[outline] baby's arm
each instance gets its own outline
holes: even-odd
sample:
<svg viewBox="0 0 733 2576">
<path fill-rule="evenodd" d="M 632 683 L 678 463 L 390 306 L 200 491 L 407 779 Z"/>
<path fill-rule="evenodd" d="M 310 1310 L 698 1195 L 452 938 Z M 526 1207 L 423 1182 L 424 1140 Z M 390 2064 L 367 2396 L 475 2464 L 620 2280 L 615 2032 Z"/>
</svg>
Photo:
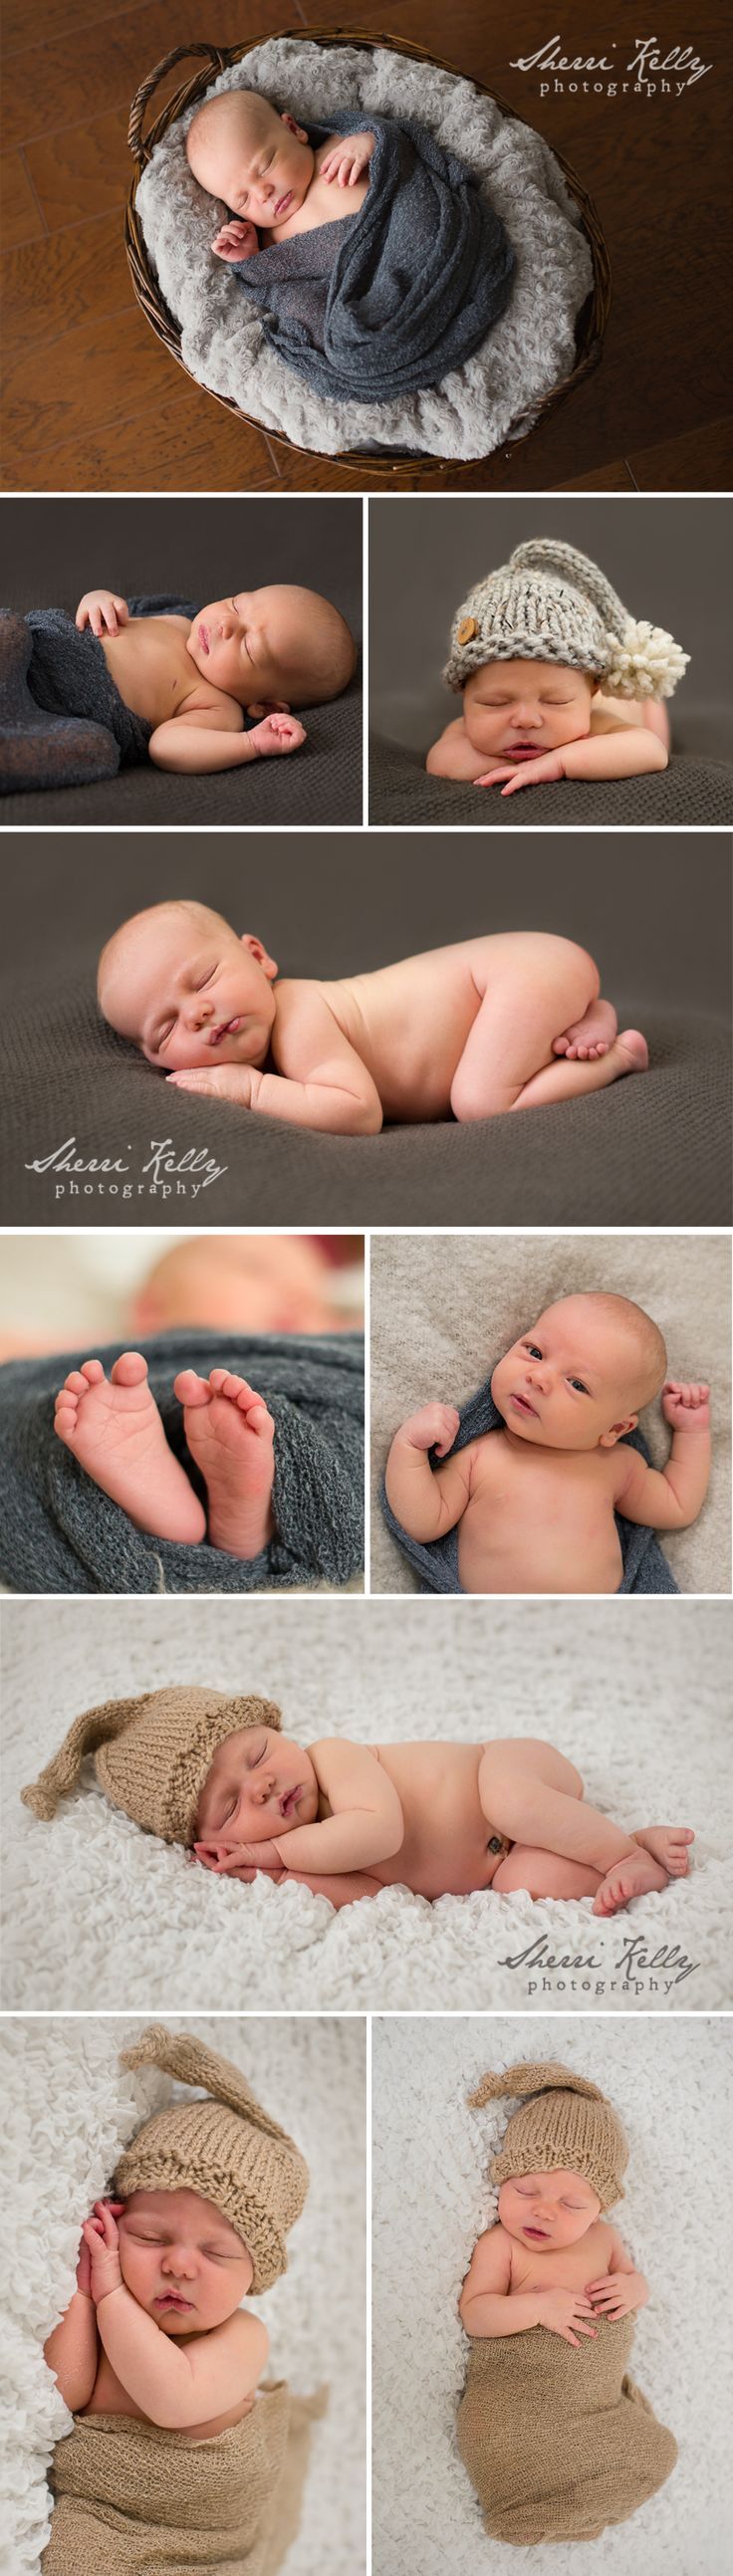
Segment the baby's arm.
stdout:
<svg viewBox="0 0 733 2576">
<path fill-rule="evenodd" d="M 290 1883 L 307 1887 L 311 1893 L 324 1895 L 336 1911 L 365 1897 L 376 1897 L 381 1891 L 382 1882 L 378 1878 L 354 1871 L 341 1874 L 323 1874 L 310 1871 L 290 1870 L 282 1866 L 265 1869 L 261 1856 L 256 1863 L 239 1860 L 236 1851 L 216 1861 L 206 1859 L 204 1853 L 197 1848 L 197 1857 L 216 1874 L 224 1875 L 250 1885 L 264 1872 L 277 1887 Z M 260 1855 L 265 1846 L 259 1846 Z"/>
<path fill-rule="evenodd" d="M 614 1499 L 616 1509 L 631 1521 L 661 1530 L 687 1527 L 698 1517 L 708 1488 L 711 1454 L 709 1389 L 707 1384 L 668 1382 L 663 1391 L 663 1414 L 673 1433 L 670 1455 L 666 1467 L 660 1471 L 648 1467 L 638 1452 L 621 1443 L 613 1454 L 619 1472 Z"/>
<path fill-rule="evenodd" d="M 343 188 L 355 185 L 367 167 L 374 152 L 376 139 L 373 132 L 365 131 L 346 137 L 342 137 L 327 154 L 319 169 L 318 176 L 328 184 L 334 180 Z"/>
<path fill-rule="evenodd" d="M 479 783 L 485 766 L 485 754 L 477 751 L 471 743 L 463 717 L 451 721 L 428 753 L 426 763 L 428 773 L 457 781 Z"/>
<path fill-rule="evenodd" d="M 428 1451 L 435 1447 L 440 1458 L 451 1448 L 460 1424 L 455 1408 L 432 1402 L 402 1424 L 390 1447 L 385 1480 L 389 1505 L 408 1533 L 419 1542 L 428 1544 L 458 1524 L 469 1500 L 474 1444 L 469 1444 L 436 1471 L 429 1466 Z"/>
<path fill-rule="evenodd" d="M 150 759 L 164 770 L 187 774 L 206 774 L 242 765 L 262 757 L 276 756 L 297 750 L 305 739 L 305 728 L 287 712 L 272 713 L 248 731 L 244 729 L 242 707 L 222 693 L 220 705 L 190 710 L 164 721 L 153 731 L 148 748 Z"/>
<path fill-rule="evenodd" d="M 317 1777 L 334 1812 L 320 1822 L 297 1827 L 273 1842 L 282 1863 L 289 1870 L 323 1873 L 357 1872 L 376 1862 L 392 1857 L 400 1848 L 404 1837 L 404 1820 L 400 1797 L 384 1770 L 368 1747 L 332 1739 L 310 1749 Z"/>
<path fill-rule="evenodd" d="M 649 2300 L 649 2286 L 644 2276 L 636 2270 L 630 2261 L 616 2228 L 610 2229 L 611 2243 L 607 2273 L 586 2284 L 587 2295 L 592 2302 L 594 2310 L 611 2318 L 624 2316 L 643 2306 Z"/>
<path fill-rule="evenodd" d="M 82 2237 L 77 2270 L 77 2286 L 65 2314 L 44 2345 L 44 2358 L 71 2413 L 77 2412 L 86 2406 L 91 2398 L 97 2375 L 99 2348 L 95 2307 L 91 2289 L 91 2262 L 88 2246 Z"/>
<path fill-rule="evenodd" d="M 274 1074 L 246 1065 L 199 1068 L 167 1077 L 177 1087 L 226 1096 L 238 1105 L 296 1126 L 324 1132 L 362 1135 L 378 1133 L 383 1119 L 377 1088 L 363 1062 L 340 1029 L 327 1001 L 316 986 L 304 985 L 290 1014 L 282 1056 L 286 1071 Z"/>
<path fill-rule="evenodd" d="M 589 2295 L 555 2287 L 545 2291 L 534 2287 L 510 2296 L 511 2274 L 511 2248 L 501 2224 L 487 2230 L 478 2240 L 460 2298 L 459 2311 L 467 2335 L 492 2338 L 521 2332 L 542 2325 L 576 2347 L 579 2334 L 594 2337 L 593 2309 Z"/>
<path fill-rule="evenodd" d="M 668 751 L 660 738 L 647 725 L 627 726 L 602 734 L 590 735 L 545 753 L 515 769 L 508 760 L 473 775 L 482 787 L 501 783 L 504 796 L 513 793 L 517 788 L 556 781 L 563 777 L 587 781 L 623 778 L 663 769 L 668 765 Z"/>
<path fill-rule="evenodd" d="M 185 2429 L 227 2411 L 254 2391 L 264 2367 L 269 2347 L 267 2331 L 259 2320 L 238 2310 L 224 2323 L 185 2346 L 174 2343 L 143 2310 L 123 2283 L 119 2262 L 117 2225 L 109 2209 L 97 2202 L 94 2218 L 84 2227 L 92 2264 L 92 2295 L 96 2303 L 98 2328 L 103 2347 L 124 2389 L 155 2425 L 165 2429 Z"/>
</svg>

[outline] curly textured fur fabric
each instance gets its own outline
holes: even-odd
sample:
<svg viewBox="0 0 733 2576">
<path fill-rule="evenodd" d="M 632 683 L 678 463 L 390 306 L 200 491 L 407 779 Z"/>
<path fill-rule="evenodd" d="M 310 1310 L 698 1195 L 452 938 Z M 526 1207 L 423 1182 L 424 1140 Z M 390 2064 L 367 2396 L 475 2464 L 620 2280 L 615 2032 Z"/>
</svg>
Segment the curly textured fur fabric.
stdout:
<svg viewBox="0 0 733 2576">
<path fill-rule="evenodd" d="M 211 239 L 228 212 L 201 191 L 185 163 L 185 138 L 194 109 L 167 130 L 140 182 L 136 200 L 146 246 L 166 302 L 182 328 L 182 359 L 201 384 L 236 401 L 244 412 L 303 447 L 333 455 L 356 445 L 425 453 L 456 460 L 482 457 L 530 424 L 536 404 L 574 368 L 575 322 L 593 281 L 590 248 L 554 157 L 540 136 L 518 119 L 508 119 L 467 81 L 376 47 L 371 54 L 348 47 L 324 50 L 311 42 L 276 37 L 255 48 L 207 94 L 239 86 L 256 88 L 303 123 L 324 123 L 356 102 L 363 114 L 416 120 L 480 182 L 509 236 L 517 269 L 509 305 L 484 346 L 432 389 L 379 403 L 331 401 L 311 392 L 267 346 L 260 321 L 247 311 L 237 285 L 210 252 Z"/>
<path fill-rule="evenodd" d="M 0 1576 L 14 1589 L 36 1592 L 242 1592 L 318 1582 L 344 1583 L 360 1570 L 363 1562 L 363 1342 L 359 1334 L 230 1340 L 225 1334 L 168 1333 L 145 1341 L 150 1378 L 170 1444 L 196 1483 L 196 1470 L 185 1444 L 182 1411 L 173 1392 L 173 1377 L 186 1365 L 206 1375 L 213 1365 L 252 1375 L 275 1420 L 274 1537 L 262 1555 L 246 1562 L 208 1545 L 186 1546 L 139 1532 L 125 1512 L 94 1484 L 53 1431 L 53 1395 L 83 1354 L 67 1354 L 9 1363 L 0 1371 L 0 1446 L 5 1498 L 0 1556 Z M 116 1346 L 98 1353 L 107 1372 L 118 1353 Z"/>
</svg>

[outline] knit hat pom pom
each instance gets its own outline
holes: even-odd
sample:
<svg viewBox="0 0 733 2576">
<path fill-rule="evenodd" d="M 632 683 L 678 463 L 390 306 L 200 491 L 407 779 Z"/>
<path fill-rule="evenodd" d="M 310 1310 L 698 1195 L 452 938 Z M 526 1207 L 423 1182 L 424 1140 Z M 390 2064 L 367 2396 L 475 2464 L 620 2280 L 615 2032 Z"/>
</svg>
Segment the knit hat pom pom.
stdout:
<svg viewBox="0 0 733 2576">
<path fill-rule="evenodd" d="M 679 648 L 670 633 L 649 623 L 628 618 L 621 637 L 608 633 L 609 654 L 608 669 L 602 683 L 606 693 L 623 697 L 649 697 L 657 699 L 671 698 L 691 658 Z"/>
</svg>

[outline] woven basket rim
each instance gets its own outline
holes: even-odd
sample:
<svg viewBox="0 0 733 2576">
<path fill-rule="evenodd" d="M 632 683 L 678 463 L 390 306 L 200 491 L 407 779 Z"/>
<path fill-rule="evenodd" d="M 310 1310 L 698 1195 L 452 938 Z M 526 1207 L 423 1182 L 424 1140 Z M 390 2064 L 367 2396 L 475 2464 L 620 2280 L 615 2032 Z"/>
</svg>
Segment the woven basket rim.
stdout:
<svg viewBox="0 0 733 2576">
<path fill-rule="evenodd" d="M 229 47 L 194 42 L 177 47 L 140 85 L 131 106 L 128 140 L 136 162 L 125 208 L 124 239 L 135 296 L 157 336 L 190 379 L 229 413 L 282 450 L 351 474 L 368 472 L 384 480 L 409 472 L 416 479 L 439 476 L 452 480 L 472 472 L 498 452 L 495 447 L 476 459 L 454 460 L 421 452 L 382 453 L 356 448 L 332 453 L 299 445 L 283 431 L 275 432 L 243 410 L 233 397 L 220 394 L 193 375 L 181 353 L 182 328 L 171 314 L 152 271 L 137 213 L 136 200 L 140 178 L 161 138 L 190 105 L 196 104 L 217 77 L 257 48 L 251 40 Z M 593 285 L 575 322 L 577 359 L 573 370 L 534 405 L 527 429 L 501 443 L 506 452 L 524 445 L 538 426 L 600 362 L 611 302 L 611 269 L 606 241 L 595 205 L 566 159 L 551 145 L 550 149 L 578 210 L 591 253 Z M 370 52 L 382 47 L 406 58 L 424 62 L 461 80 L 470 78 L 447 59 L 415 41 L 357 28 L 343 29 L 313 25 L 276 29 L 256 42 L 292 40 L 333 49 L 349 46 Z M 190 59 L 198 53 L 208 56 L 201 69 L 175 90 L 142 138 L 142 115 L 164 71 L 179 59 Z M 499 108 L 501 115 L 519 123 L 528 122 L 489 84 L 473 77 L 470 85 Z"/>
</svg>

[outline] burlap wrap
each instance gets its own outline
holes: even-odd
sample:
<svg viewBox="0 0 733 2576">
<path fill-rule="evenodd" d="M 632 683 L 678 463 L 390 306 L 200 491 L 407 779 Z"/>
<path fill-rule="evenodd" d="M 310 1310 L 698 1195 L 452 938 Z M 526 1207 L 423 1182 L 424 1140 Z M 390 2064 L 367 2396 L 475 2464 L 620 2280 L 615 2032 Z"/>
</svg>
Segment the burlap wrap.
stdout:
<svg viewBox="0 0 733 2576">
<path fill-rule="evenodd" d="M 675 2439 L 659 2422 L 626 2370 L 634 2333 L 634 2317 L 611 2320 L 599 2316 L 595 2340 L 583 2337 L 577 2349 L 542 2326 L 507 2337 L 473 2339 L 466 2385 L 457 2418 L 458 2448 L 482 2508 L 485 2531 L 493 2538 L 518 2544 L 596 2538 L 607 2526 L 625 2520 L 666 2481 L 678 2457 Z"/>
<path fill-rule="evenodd" d="M 310 2419 L 323 2410 L 323 2400 L 293 2400 L 284 2381 L 259 2392 L 253 2410 L 236 2425 L 203 2441 L 123 2415 L 94 2414 L 74 2417 L 74 2430 L 56 2445 L 51 2474 L 54 2505 L 51 2536 L 41 2561 L 43 2576 L 193 2576 L 193 2571 L 209 2569 L 219 2576 L 275 2576 L 298 2526 Z"/>
</svg>

